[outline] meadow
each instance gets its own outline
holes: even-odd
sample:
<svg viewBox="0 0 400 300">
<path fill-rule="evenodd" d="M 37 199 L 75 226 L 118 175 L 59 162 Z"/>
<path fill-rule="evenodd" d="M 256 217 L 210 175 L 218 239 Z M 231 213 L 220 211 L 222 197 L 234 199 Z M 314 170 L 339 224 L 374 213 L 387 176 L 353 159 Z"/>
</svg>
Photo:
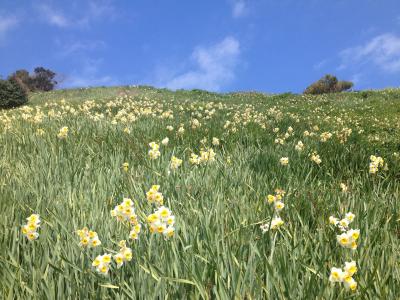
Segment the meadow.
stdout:
<svg viewBox="0 0 400 300">
<path fill-rule="evenodd" d="M 68 90 L 32 94 L 29 104 L 17 109 L 0 111 L 0 291 L 3 299 L 400 299 L 400 89 L 392 89 L 313 96 L 288 94 L 272 95 L 251 92 L 220 94 L 196 90 L 175 92 L 147 87 L 118 87 Z"/>
</svg>

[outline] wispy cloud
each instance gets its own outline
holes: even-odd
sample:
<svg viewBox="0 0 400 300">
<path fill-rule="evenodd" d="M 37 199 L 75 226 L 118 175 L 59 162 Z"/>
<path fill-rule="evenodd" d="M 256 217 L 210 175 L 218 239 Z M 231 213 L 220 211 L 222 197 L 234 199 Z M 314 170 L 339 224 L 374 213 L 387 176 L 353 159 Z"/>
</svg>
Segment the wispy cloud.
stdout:
<svg viewBox="0 0 400 300">
<path fill-rule="evenodd" d="M 393 73 L 400 72 L 400 36 L 389 33 L 380 35 L 376 36 L 364 44 L 341 51 L 340 55 L 342 63 L 338 69 L 344 69 L 354 67 L 360 67 L 371 64 L 386 72 Z"/>
<path fill-rule="evenodd" d="M 101 20 L 104 16 L 104 19 L 112 19 L 116 16 L 116 11 L 109 1 L 79 1 L 78 5 L 74 6 L 80 8 L 73 11 L 67 12 L 60 8 L 55 7 L 52 5 L 44 3 L 40 5 L 36 6 L 43 20 L 49 24 L 61 28 L 78 28 L 85 27 L 89 26 L 92 22 L 96 20 Z"/>
<path fill-rule="evenodd" d="M 38 6 L 38 8 L 42 15 L 49 24 L 54 25 L 58 27 L 62 27 L 65 28 L 70 26 L 74 23 L 70 20 L 68 20 L 66 16 L 60 11 L 58 11 L 52 7 L 46 4 L 42 4 Z"/>
<path fill-rule="evenodd" d="M 329 61 L 328 59 L 324 59 L 320 61 L 313 65 L 313 68 L 316 70 L 320 70 L 324 68 L 327 64 Z"/>
<path fill-rule="evenodd" d="M 9 31 L 17 26 L 19 22 L 18 18 L 16 16 L 8 15 L 9 16 L 4 15 L 0 15 L 0 43 L 1 41 Z"/>
<path fill-rule="evenodd" d="M 245 0 L 233 0 L 232 3 L 232 16 L 235 18 L 239 18 L 244 16 L 247 14 L 248 10 L 247 4 Z"/>
<path fill-rule="evenodd" d="M 105 47 L 107 44 L 103 41 L 80 41 L 78 40 L 66 42 L 61 41 L 60 39 L 55 39 L 55 43 L 60 49 L 58 53 L 57 52 L 57 56 L 62 57 L 70 56 L 70 55 L 79 53 L 92 51 L 101 49 Z"/>
<path fill-rule="evenodd" d="M 116 79 L 109 75 L 99 75 L 100 67 L 103 62 L 103 59 L 86 59 L 83 63 L 83 67 L 81 70 L 77 70 L 73 72 L 69 75 L 65 76 L 65 80 L 62 82 L 61 87 L 64 88 L 85 87 L 102 86 L 116 85 L 119 83 Z"/>
<path fill-rule="evenodd" d="M 193 63 L 193 68 L 188 69 L 184 72 L 157 84 L 172 89 L 191 89 L 196 88 L 215 91 L 218 91 L 227 84 L 231 82 L 235 77 L 235 70 L 238 64 L 240 52 L 240 42 L 233 37 L 227 37 L 215 45 L 208 47 L 200 46 L 195 48 L 189 60 Z"/>
</svg>

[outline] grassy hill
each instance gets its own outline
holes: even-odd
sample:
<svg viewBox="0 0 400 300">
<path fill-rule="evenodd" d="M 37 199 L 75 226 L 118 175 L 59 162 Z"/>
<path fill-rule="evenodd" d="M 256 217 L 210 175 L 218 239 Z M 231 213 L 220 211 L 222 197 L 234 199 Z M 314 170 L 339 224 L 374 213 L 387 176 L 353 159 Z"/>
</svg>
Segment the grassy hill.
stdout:
<svg viewBox="0 0 400 300">
<path fill-rule="evenodd" d="M 220 94 L 197 90 L 174 92 L 146 87 L 117 87 L 67 90 L 32 94 L 29 105 L 15 110 L 0 111 L 0 237 L 1 291 L 5 298 L 120 299 L 188 298 L 249 299 L 335 299 L 342 298 L 373 299 L 395 299 L 400 297 L 399 251 L 400 217 L 400 90 L 367 91 L 315 96 L 286 94 L 272 95 L 251 92 Z M 331 269 L 355 261 L 358 270 L 338 279 L 343 282 L 330 283 Z M 101 244 L 95 247 L 85 247 L 77 231 L 85 227 L 96 232 Z M 118 268 L 117 260 L 121 239 L 132 250 L 133 258 Z M 163 225 L 169 217 L 151 216 L 159 207 L 160 196 L 162 192 L 164 204 L 175 217 L 175 223 Z M 22 230 L 30 214 L 39 214 L 41 222 L 32 232 L 40 233 L 37 238 Z M 111 262 L 101 261 L 106 275 L 94 263 L 98 255 L 111 254 Z M 359 238 L 351 237 L 348 245 L 336 237 L 359 229 Z M 342 221 L 342 227 L 329 222 L 331 215 Z M 142 225 L 136 240 L 132 231 L 138 230 L 137 223 Z M 122 221 L 124 214 L 132 217 L 131 222 Z"/>
</svg>

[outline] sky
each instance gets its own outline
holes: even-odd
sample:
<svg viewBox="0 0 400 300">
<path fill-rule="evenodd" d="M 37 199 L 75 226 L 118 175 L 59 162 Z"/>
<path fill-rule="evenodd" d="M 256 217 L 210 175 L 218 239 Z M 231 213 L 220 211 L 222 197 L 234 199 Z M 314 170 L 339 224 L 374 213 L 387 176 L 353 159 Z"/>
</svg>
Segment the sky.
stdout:
<svg viewBox="0 0 400 300">
<path fill-rule="evenodd" d="M 340 79 L 353 81 L 355 90 L 400 87 L 400 0 L 173 0 L 72 0 L 68 1 L 34 0 L 0 0 L 0 75 L 4 78 L 17 69 L 32 70 L 39 65 L 57 72 L 61 82 L 58 88 L 124 85 L 149 85 L 174 89 L 202 89 L 221 92 L 242 91 L 257 91 L 270 93 L 301 92 L 311 83 L 326 74 L 334 74 Z"/>
</svg>

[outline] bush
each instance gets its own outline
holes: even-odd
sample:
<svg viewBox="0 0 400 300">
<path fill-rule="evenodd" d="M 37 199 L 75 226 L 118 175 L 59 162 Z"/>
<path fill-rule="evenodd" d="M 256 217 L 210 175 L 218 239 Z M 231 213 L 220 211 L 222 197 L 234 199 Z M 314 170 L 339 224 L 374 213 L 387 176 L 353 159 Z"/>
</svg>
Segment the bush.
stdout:
<svg viewBox="0 0 400 300">
<path fill-rule="evenodd" d="M 10 108 L 19 106 L 24 104 L 28 102 L 27 92 L 24 89 L 18 82 L 17 80 L 13 79 L 7 80 L 0 80 L 0 108 Z"/>
<path fill-rule="evenodd" d="M 349 81 L 338 81 L 338 80 L 335 76 L 331 75 L 328 74 L 316 82 L 315 82 L 305 89 L 304 94 L 319 94 L 332 93 L 345 91 L 350 89 L 353 87 L 353 83 Z"/>
</svg>

